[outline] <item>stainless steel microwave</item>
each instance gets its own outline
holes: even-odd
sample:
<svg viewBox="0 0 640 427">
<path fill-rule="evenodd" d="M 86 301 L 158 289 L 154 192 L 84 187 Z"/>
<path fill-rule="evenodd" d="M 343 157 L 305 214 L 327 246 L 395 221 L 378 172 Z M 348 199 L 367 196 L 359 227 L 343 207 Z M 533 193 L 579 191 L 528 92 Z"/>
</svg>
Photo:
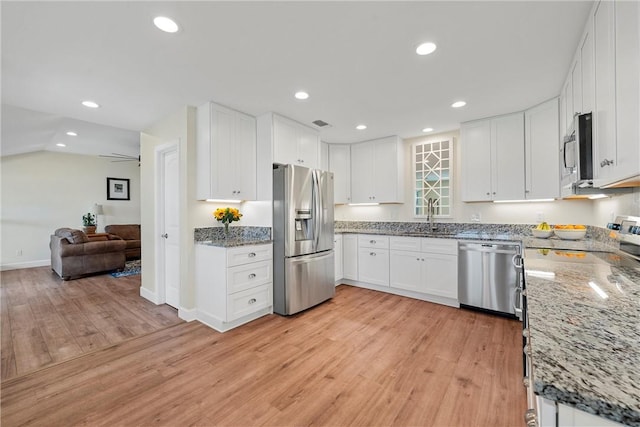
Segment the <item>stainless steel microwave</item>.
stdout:
<svg viewBox="0 0 640 427">
<path fill-rule="evenodd" d="M 562 196 L 568 195 L 574 187 L 588 188 L 593 187 L 593 154 L 592 131 L 592 113 L 578 114 L 574 116 L 574 124 L 572 134 L 564 138 L 560 155 L 561 184 Z"/>
</svg>

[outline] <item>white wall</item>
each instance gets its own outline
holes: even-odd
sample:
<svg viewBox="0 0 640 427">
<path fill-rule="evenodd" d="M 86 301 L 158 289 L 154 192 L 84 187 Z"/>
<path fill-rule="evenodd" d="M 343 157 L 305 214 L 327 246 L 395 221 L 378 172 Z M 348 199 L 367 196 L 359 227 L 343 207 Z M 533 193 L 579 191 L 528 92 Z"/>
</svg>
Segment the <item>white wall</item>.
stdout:
<svg viewBox="0 0 640 427">
<path fill-rule="evenodd" d="M 98 231 L 103 230 L 105 225 L 116 223 L 140 223 L 140 169 L 137 162 L 116 162 L 95 156 L 40 151 L 31 153 L 1 157 L 2 192 L 0 269 L 23 268 L 50 264 L 49 240 L 54 230 L 61 227 L 82 228 L 82 215 L 92 211 L 94 203 L 103 204 L 105 215 L 98 218 Z M 130 201 L 107 200 L 106 187 L 106 177 L 130 178 Z M 18 251 L 22 251 L 22 255 L 17 255 Z"/>
<path fill-rule="evenodd" d="M 540 214 L 549 223 L 578 223 L 596 225 L 602 225 L 596 218 L 594 214 L 594 207 L 595 201 L 587 200 L 564 200 L 551 202 L 533 203 L 516 203 L 502 204 L 477 202 L 473 203 L 465 203 L 460 200 L 460 170 L 461 164 L 459 152 L 459 130 L 438 134 L 408 139 L 404 140 L 405 146 L 405 204 L 388 204 L 376 206 L 355 206 L 341 205 L 336 207 L 335 214 L 336 220 L 385 221 L 425 221 L 425 218 L 416 218 L 413 213 L 413 168 L 411 156 L 411 147 L 413 143 L 440 140 L 447 138 L 453 138 L 454 146 L 455 168 L 453 172 L 454 187 L 453 192 L 454 204 L 452 218 L 438 218 L 435 222 L 471 222 L 472 215 L 479 215 L 482 223 L 537 223 Z"/>
</svg>

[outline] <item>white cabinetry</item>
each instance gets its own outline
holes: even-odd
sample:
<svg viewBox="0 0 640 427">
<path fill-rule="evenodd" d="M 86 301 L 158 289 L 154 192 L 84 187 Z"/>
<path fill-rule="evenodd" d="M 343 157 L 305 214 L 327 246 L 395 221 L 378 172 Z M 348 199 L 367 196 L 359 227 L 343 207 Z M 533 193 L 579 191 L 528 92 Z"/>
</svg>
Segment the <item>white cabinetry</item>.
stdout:
<svg viewBox="0 0 640 427">
<path fill-rule="evenodd" d="M 524 180 L 525 175 L 524 170 L 524 113 L 517 113 L 478 121 L 463 123 L 461 128 L 462 182 L 462 201 L 520 200 L 524 198 L 525 185 Z"/>
<path fill-rule="evenodd" d="M 616 160 L 616 124 L 615 120 L 616 114 L 615 85 L 615 34 L 614 30 L 615 10 L 615 2 L 607 1 L 601 1 L 596 7 L 594 13 L 594 53 L 595 75 L 595 109 L 593 117 L 596 146 L 595 164 L 594 173 L 597 179 L 604 180 L 610 179 Z M 604 166 L 600 168 L 601 162 Z"/>
<path fill-rule="evenodd" d="M 197 320 L 221 332 L 228 330 L 272 312 L 272 244 L 265 244 L 226 248 L 197 244 L 195 250 L 195 268 Z"/>
<path fill-rule="evenodd" d="M 344 204 L 351 203 L 351 158 L 350 145 L 346 144 L 330 144 L 328 156 L 329 158 L 329 169 L 334 175 L 334 204 Z"/>
<path fill-rule="evenodd" d="M 558 421 L 557 423 L 558 427 L 617 427 L 624 425 L 613 421 L 596 415 L 590 414 L 581 410 L 562 404 L 557 404 L 558 408 Z"/>
<path fill-rule="evenodd" d="M 358 235 L 358 280 L 364 282 L 384 286 L 389 286 L 389 238 L 384 236 L 374 235 Z"/>
<path fill-rule="evenodd" d="M 390 287 L 402 289 L 419 293 L 457 300 L 457 241 L 444 239 L 420 238 L 410 237 L 390 237 Z"/>
<path fill-rule="evenodd" d="M 558 99 L 556 98 L 525 111 L 525 199 L 536 199 L 555 198 L 559 197 L 559 148 Z"/>
<path fill-rule="evenodd" d="M 320 142 L 318 132 L 311 128 L 287 118 L 273 114 L 273 140 L 274 144 L 273 149 L 273 163 L 292 164 L 303 166 L 310 168 L 320 168 Z"/>
<path fill-rule="evenodd" d="M 212 103 L 207 103 L 197 108 L 197 135 L 196 196 L 197 200 L 216 199 L 256 200 L 256 122 L 255 118 L 237 111 Z"/>
<path fill-rule="evenodd" d="M 358 280 L 358 234 L 343 234 L 343 278 L 353 280 Z"/>
<path fill-rule="evenodd" d="M 399 137 L 395 136 L 369 141 L 351 145 L 351 197 L 353 203 L 403 203 L 404 199 L 403 178 L 403 170 L 404 160 L 402 142 Z"/>
<path fill-rule="evenodd" d="M 334 234 L 334 257 L 335 279 L 337 285 L 339 282 L 343 277 L 343 236 L 340 234 Z"/>
</svg>

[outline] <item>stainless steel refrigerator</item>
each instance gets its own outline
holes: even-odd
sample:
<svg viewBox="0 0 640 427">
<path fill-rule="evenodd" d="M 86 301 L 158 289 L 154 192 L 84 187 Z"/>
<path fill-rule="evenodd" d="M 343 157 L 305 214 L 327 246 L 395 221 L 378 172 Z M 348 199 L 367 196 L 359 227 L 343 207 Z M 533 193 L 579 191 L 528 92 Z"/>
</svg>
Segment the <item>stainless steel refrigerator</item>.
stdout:
<svg viewBox="0 0 640 427">
<path fill-rule="evenodd" d="M 273 174 L 273 213 L 274 267 L 273 272 L 274 284 L 274 312 L 283 315 L 291 315 L 316 305 L 335 296 L 334 259 L 333 243 L 334 239 L 334 222 L 333 173 L 292 165 L 274 165 Z"/>
</svg>

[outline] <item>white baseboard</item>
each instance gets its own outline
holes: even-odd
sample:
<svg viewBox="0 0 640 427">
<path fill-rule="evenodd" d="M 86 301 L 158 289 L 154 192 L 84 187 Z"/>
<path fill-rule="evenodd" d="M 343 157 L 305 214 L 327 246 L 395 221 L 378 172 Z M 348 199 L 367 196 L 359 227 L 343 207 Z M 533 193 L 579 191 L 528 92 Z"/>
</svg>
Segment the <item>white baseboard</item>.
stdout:
<svg viewBox="0 0 640 427">
<path fill-rule="evenodd" d="M 229 330 L 254 320 L 258 318 L 272 313 L 272 307 L 266 307 L 254 313 L 249 314 L 233 321 L 227 322 L 223 321 L 218 317 L 206 312 L 197 309 L 197 320 L 219 332 L 225 332 Z"/>
<path fill-rule="evenodd" d="M 141 286 L 140 289 L 140 296 L 148 300 L 157 305 L 164 303 L 164 301 L 161 301 L 157 294 Z"/>
<path fill-rule="evenodd" d="M 178 317 L 188 322 L 192 321 L 197 320 L 197 309 L 193 308 L 194 309 L 189 309 L 179 308 L 178 311 Z"/>
<path fill-rule="evenodd" d="M 5 264 L 0 265 L 0 271 L 12 270 L 37 267 L 50 266 L 52 262 L 48 259 L 44 260 L 39 260 Z"/>
</svg>

